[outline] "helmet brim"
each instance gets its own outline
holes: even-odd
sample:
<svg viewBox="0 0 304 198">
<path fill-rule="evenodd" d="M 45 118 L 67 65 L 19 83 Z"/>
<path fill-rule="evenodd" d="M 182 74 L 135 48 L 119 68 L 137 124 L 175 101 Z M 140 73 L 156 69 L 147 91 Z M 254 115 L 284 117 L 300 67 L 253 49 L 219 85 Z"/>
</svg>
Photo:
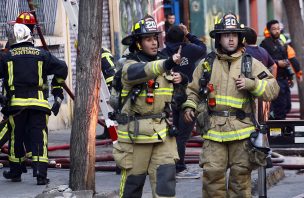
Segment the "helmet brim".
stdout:
<svg viewBox="0 0 304 198">
<path fill-rule="evenodd" d="M 125 45 L 133 45 L 131 44 L 135 41 L 134 40 L 137 36 L 141 36 L 150 35 L 157 34 L 157 35 L 163 32 L 161 31 L 154 31 L 156 32 L 151 32 L 136 34 L 129 35 L 122 39 L 122 44 Z"/>
<path fill-rule="evenodd" d="M 223 30 L 225 29 L 221 30 L 212 30 L 209 34 L 211 38 L 215 38 L 216 33 L 217 34 L 226 33 L 244 33 L 247 31 L 244 29 L 230 29 L 232 30 L 227 29 Z"/>
</svg>

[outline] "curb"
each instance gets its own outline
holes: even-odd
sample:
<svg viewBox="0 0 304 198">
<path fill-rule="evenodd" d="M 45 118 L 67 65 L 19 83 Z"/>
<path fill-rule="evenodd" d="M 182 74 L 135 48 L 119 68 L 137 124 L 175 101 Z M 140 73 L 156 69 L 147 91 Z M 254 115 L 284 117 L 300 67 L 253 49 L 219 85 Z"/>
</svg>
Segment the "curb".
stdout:
<svg viewBox="0 0 304 198">
<path fill-rule="evenodd" d="M 36 196 L 35 198 L 92 198 L 93 196 L 93 191 L 91 190 L 81 190 L 83 191 L 79 191 L 63 192 L 46 193 L 42 193 Z"/>
</svg>

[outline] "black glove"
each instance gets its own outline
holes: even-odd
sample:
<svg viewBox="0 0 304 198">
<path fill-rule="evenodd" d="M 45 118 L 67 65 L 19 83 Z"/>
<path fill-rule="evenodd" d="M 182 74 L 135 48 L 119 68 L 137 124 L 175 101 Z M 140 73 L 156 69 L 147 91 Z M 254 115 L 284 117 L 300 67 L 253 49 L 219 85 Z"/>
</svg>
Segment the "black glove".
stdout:
<svg viewBox="0 0 304 198">
<path fill-rule="evenodd" d="M 54 99 L 54 103 L 51 109 L 51 110 L 56 117 L 58 113 L 61 105 L 62 100 L 58 97 L 57 96 L 53 98 L 56 98 Z"/>
<path fill-rule="evenodd" d="M 55 97 L 59 97 L 62 101 L 64 99 L 63 90 L 62 88 L 53 88 L 51 93 L 53 93 L 51 94 Z"/>
</svg>

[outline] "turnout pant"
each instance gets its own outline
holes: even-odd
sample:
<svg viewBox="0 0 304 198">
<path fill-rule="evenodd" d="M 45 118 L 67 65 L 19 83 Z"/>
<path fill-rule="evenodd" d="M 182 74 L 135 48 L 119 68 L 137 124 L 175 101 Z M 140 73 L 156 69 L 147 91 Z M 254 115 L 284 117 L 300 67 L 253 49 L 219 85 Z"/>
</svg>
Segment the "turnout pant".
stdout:
<svg viewBox="0 0 304 198">
<path fill-rule="evenodd" d="M 119 142 L 114 144 L 113 154 L 116 162 L 122 170 L 120 189 L 120 197 L 127 198 L 141 198 L 143 189 L 147 173 L 149 176 L 153 196 L 155 198 L 175 197 L 175 190 L 176 182 L 175 177 L 176 171 L 175 166 L 175 162 L 178 158 L 176 145 L 176 141 L 174 137 L 167 137 L 167 139 L 162 143 L 136 144 Z"/>
<path fill-rule="evenodd" d="M 4 145 L 4 144 L 8 142 L 11 135 L 11 131 L 10 131 L 7 123 L 2 123 L 4 124 L 0 125 L 0 150 Z M 25 138 L 24 142 L 24 146 L 26 150 L 26 157 L 32 157 L 31 146 L 30 135 L 26 135 Z M 28 130 L 27 131 L 28 133 Z"/>
<path fill-rule="evenodd" d="M 29 109 L 25 109 L 18 114 L 9 116 L 9 129 L 11 132 L 9 143 L 9 154 L 10 168 L 12 173 L 17 174 L 21 174 L 21 164 L 25 159 L 25 153 L 24 144 L 25 140 L 29 138 L 32 152 L 32 158 L 34 175 L 37 175 L 41 177 L 47 177 L 48 157 L 47 144 L 48 138 L 47 129 L 48 115 L 44 111 Z"/>
<path fill-rule="evenodd" d="M 200 158 L 200 165 L 203 169 L 203 190 L 202 188 L 204 198 L 251 198 L 251 178 L 252 166 L 249 160 L 248 147 L 248 139 L 236 141 L 226 142 L 217 142 L 209 140 L 205 140 L 203 145 L 202 152 Z M 228 176 L 227 172 L 228 167 L 230 171 Z M 227 182 L 226 177 L 228 177 L 228 184 Z"/>
</svg>

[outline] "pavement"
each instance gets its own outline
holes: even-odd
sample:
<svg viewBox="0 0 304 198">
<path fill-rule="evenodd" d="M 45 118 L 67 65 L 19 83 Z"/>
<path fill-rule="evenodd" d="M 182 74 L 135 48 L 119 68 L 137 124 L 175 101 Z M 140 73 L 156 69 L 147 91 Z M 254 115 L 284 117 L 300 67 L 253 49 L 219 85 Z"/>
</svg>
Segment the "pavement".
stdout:
<svg viewBox="0 0 304 198">
<path fill-rule="evenodd" d="M 0 198 L 14 198 L 55 197 L 59 198 L 60 197 L 92 197 L 93 191 L 72 192 L 68 189 L 69 175 L 69 169 L 54 168 L 50 168 L 48 172 L 48 176 L 50 180 L 49 184 L 45 186 L 37 186 L 35 178 L 32 177 L 32 169 L 28 167 L 28 173 L 22 175 L 22 182 L 18 183 L 13 183 L 7 180 L 2 177 L 2 172 L 9 169 L 6 167 L 0 169 Z M 280 167 L 276 167 L 271 169 L 267 169 L 267 181 L 269 186 L 268 193 L 268 197 L 273 198 L 304 198 L 304 170 L 284 170 Z M 118 196 L 120 178 L 121 177 L 114 172 L 106 171 L 96 171 L 96 193 L 95 197 L 113 198 Z M 176 189 L 176 198 L 197 198 L 202 197 L 202 183 L 201 179 L 178 179 Z M 70 129 L 65 129 L 67 130 L 50 131 L 49 136 L 49 146 L 68 144 L 70 139 Z M 112 150 L 112 145 L 104 145 L 102 146 L 97 146 L 96 150 L 97 154 L 108 153 Z M 151 189 L 149 183 L 149 179 L 147 178 L 143 193 L 143 198 L 152 198 Z M 252 175 L 253 197 L 257 197 L 257 171 L 253 171 Z M 202 173 L 202 169 L 196 164 L 188 164 L 189 169 L 194 172 Z M 69 150 L 61 150 L 54 152 L 50 152 L 49 156 L 60 155 L 69 155 Z M 114 165 L 114 162 L 98 162 L 99 165 Z M 199 151 L 201 148 L 186 148 L 189 149 Z M 101 133 L 99 127 L 97 130 L 97 134 Z"/>
</svg>

